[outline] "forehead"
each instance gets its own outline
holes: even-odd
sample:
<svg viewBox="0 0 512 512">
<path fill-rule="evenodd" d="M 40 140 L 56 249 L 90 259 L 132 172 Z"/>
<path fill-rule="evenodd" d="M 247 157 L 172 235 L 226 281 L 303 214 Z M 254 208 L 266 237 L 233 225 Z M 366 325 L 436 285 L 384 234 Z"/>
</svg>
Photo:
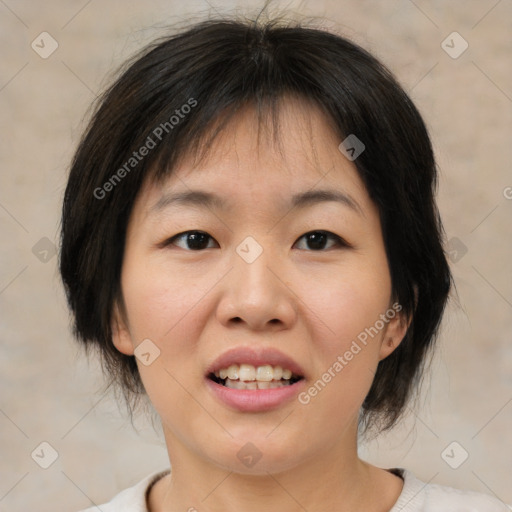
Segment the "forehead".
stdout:
<svg viewBox="0 0 512 512">
<path fill-rule="evenodd" d="M 331 192 L 331 196 L 362 214 L 370 207 L 368 194 L 353 162 L 349 161 L 338 149 L 341 140 L 334 130 L 329 118 L 314 104 L 293 98 L 288 98 L 280 103 L 276 119 L 279 123 L 274 126 L 270 115 L 259 119 L 256 110 L 250 107 L 244 108 L 233 117 L 207 150 L 206 157 L 198 159 L 192 154 L 184 155 L 168 177 L 160 183 L 147 182 L 139 194 L 136 209 L 145 217 L 151 217 L 173 202 L 178 206 L 193 206 L 191 191 L 200 189 L 211 193 L 209 198 L 196 194 L 193 198 L 199 203 L 228 211 L 251 203 L 259 209 L 263 208 L 276 209 L 285 204 L 293 206 L 299 202 L 314 204 L 315 191 Z"/>
</svg>

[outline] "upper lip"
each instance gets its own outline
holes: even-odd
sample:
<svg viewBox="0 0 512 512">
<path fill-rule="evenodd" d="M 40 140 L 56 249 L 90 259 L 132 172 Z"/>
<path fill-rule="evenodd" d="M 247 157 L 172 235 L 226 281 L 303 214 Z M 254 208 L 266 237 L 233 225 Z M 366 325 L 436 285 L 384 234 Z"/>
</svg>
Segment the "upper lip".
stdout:
<svg viewBox="0 0 512 512">
<path fill-rule="evenodd" d="M 207 375 L 209 375 L 234 364 L 250 364 L 256 367 L 265 365 L 280 366 L 284 369 L 288 369 L 297 376 L 304 377 L 305 373 L 301 366 L 289 356 L 276 349 L 268 347 L 255 348 L 253 347 L 242 346 L 230 349 L 223 353 L 212 362 L 207 369 Z"/>
</svg>

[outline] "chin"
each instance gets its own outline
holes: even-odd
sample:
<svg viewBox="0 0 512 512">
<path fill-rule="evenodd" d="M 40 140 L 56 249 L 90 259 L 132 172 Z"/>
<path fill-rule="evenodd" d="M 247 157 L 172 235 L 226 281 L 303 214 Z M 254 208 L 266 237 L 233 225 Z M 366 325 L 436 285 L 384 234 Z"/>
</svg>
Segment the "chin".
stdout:
<svg viewBox="0 0 512 512">
<path fill-rule="evenodd" d="M 208 458 L 216 465 L 225 470 L 244 475 L 265 476 L 286 471 L 295 467 L 308 458 L 306 454 L 300 454 L 296 448 L 304 445 L 300 435 L 295 440 L 292 436 L 286 438 L 287 442 L 283 442 L 283 439 L 269 439 L 267 430 L 265 433 L 254 432 L 254 427 L 251 434 L 236 436 L 222 447 L 218 444 L 219 448 L 223 448 L 221 452 L 210 453 Z"/>
</svg>

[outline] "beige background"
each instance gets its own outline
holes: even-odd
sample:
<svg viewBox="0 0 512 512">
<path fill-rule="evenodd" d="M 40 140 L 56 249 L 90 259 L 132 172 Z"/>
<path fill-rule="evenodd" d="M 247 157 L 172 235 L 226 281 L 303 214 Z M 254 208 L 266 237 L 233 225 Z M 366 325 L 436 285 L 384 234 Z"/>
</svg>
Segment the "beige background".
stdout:
<svg viewBox="0 0 512 512">
<path fill-rule="evenodd" d="M 57 243 L 60 204 L 66 179 L 67 166 L 80 133 L 89 104 L 107 83 L 106 74 L 143 44 L 164 33 L 165 24 L 202 18 L 211 12 L 231 13 L 234 7 L 261 6 L 261 2 L 243 2 L 188 0 L 115 1 L 0 0 L 0 230 L 1 236 L 0 313 L 0 512 L 27 510 L 46 512 L 72 511 L 103 502 L 152 471 L 168 467 L 164 446 L 147 422 L 138 419 L 138 433 L 110 398 L 97 395 L 101 380 L 96 361 L 87 362 L 71 338 L 68 327 L 68 316 L 51 246 L 43 237 Z M 423 480 L 495 494 L 504 501 L 512 504 L 512 289 L 511 198 L 512 126 L 512 3 L 507 0 L 457 1 L 337 1 L 275 2 L 302 14 L 326 17 L 330 25 L 372 51 L 394 71 L 420 109 L 431 131 L 441 170 L 439 203 L 451 247 L 466 247 L 467 253 L 454 254 L 452 265 L 461 304 L 452 303 L 444 321 L 440 347 L 423 401 L 399 429 L 360 450 L 363 456 L 384 467 L 407 467 Z M 42 31 L 48 31 L 60 46 L 48 59 L 42 59 L 30 46 Z M 440 45 L 452 31 L 458 31 L 470 46 L 458 59 L 451 58 Z M 30 455 L 45 440 L 59 453 L 56 462 L 43 470 Z M 470 457 L 457 469 L 452 469 L 440 455 L 453 440 L 458 442 L 452 461 L 466 449 Z M 51 450 L 42 448 L 47 458 Z"/>
</svg>

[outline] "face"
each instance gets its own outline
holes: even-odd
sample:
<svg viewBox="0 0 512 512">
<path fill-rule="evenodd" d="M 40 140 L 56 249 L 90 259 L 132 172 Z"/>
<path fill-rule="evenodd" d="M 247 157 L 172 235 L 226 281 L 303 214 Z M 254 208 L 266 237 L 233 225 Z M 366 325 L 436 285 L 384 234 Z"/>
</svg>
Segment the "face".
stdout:
<svg viewBox="0 0 512 512">
<path fill-rule="evenodd" d="M 378 213 L 353 164 L 337 149 L 340 143 L 321 112 L 312 106 L 289 98 L 281 104 L 281 152 L 263 131 L 257 141 L 255 113 L 249 109 L 240 114 L 216 140 L 207 159 L 199 165 L 190 157 L 183 160 L 163 185 L 147 184 L 140 192 L 129 223 L 121 279 L 125 310 L 114 317 L 114 344 L 123 354 L 135 355 L 147 394 L 161 418 L 173 468 L 188 459 L 240 473 L 262 474 L 287 470 L 322 457 L 356 456 L 357 419 L 360 407 L 370 388 L 378 362 L 389 355 L 400 342 L 405 332 L 397 306 L 393 307 L 390 277 Z M 197 194 L 184 197 L 195 190 L 211 196 Z"/>
</svg>

